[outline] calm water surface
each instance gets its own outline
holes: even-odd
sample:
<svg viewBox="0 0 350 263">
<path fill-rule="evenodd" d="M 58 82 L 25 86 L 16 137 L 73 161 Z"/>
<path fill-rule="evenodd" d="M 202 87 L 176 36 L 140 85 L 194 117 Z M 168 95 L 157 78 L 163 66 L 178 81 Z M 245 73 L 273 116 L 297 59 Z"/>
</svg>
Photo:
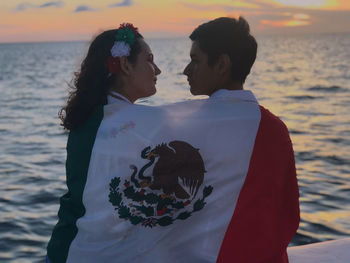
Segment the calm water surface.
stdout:
<svg viewBox="0 0 350 263">
<path fill-rule="evenodd" d="M 258 58 L 245 87 L 255 93 L 261 104 L 268 108 L 282 119 L 289 128 L 294 146 L 301 198 L 301 225 L 291 244 L 296 245 L 350 236 L 350 64 L 350 35 L 330 35 L 287 37 L 280 36 L 259 38 Z M 52 229 L 57 220 L 58 198 L 66 192 L 64 167 L 66 154 L 65 147 L 67 137 L 60 127 L 57 113 L 66 100 L 67 86 L 87 50 L 87 43 L 78 42 L 70 43 L 0 44 L 0 230 L 0 262 L 42 262 L 49 237 Z M 158 93 L 154 97 L 138 102 L 149 105 L 157 105 L 191 99 L 186 79 L 181 73 L 189 60 L 188 55 L 191 43 L 187 39 L 167 40 L 153 40 L 148 41 L 155 55 L 155 60 L 162 71 L 157 84 Z"/>
</svg>

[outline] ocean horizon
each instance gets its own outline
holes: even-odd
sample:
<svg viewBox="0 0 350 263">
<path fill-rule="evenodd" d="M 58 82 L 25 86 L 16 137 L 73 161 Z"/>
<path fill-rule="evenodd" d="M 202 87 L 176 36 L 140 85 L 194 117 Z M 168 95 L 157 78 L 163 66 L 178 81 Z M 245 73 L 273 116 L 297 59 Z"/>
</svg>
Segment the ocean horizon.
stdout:
<svg viewBox="0 0 350 263">
<path fill-rule="evenodd" d="M 268 34 L 264 33 L 252 34 L 258 39 L 273 37 L 293 37 L 291 38 L 298 37 L 317 37 L 328 36 L 341 35 L 345 36 L 350 35 L 350 31 L 346 31 L 342 32 L 312 32 L 304 33 L 306 32 L 292 33 L 285 33 L 287 34 L 279 33 Z M 36 44 L 43 43 L 69 43 L 80 42 L 89 43 L 92 41 L 93 37 L 89 38 L 84 38 L 72 40 L 68 39 L 54 40 L 39 40 L 37 41 L 33 40 L 11 41 L 4 41 L 0 40 L 0 44 L 29 44 L 38 43 Z M 145 40 L 157 40 L 190 39 L 185 35 L 176 35 L 171 37 L 169 36 L 148 37 L 144 36 Z M 94 34 L 97 35 L 98 33 Z"/>
</svg>

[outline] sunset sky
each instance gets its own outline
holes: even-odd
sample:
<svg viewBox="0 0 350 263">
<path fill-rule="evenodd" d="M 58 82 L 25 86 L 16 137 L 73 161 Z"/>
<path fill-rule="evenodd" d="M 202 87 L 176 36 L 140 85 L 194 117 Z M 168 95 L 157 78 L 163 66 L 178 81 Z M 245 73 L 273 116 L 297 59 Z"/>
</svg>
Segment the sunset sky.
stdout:
<svg viewBox="0 0 350 263">
<path fill-rule="evenodd" d="M 115 28 L 122 22 L 132 22 L 138 27 L 145 37 L 170 37 L 187 36 L 198 25 L 204 22 L 220 16 L 236 16 L 242 15 L 249 21 L 253 34 L 306 34 L 313 33 L 350 32 L 350 0 L 231 0 L 185 0 L 181 1 L 171 0 L 103 0 L 95 1 L 89 0 L 60 0 L 56 1 L 44 0 L 0 0 L 0 42 L 56 41 L 63 41 L 86 40 L 103 30 Z"/>
</svg>

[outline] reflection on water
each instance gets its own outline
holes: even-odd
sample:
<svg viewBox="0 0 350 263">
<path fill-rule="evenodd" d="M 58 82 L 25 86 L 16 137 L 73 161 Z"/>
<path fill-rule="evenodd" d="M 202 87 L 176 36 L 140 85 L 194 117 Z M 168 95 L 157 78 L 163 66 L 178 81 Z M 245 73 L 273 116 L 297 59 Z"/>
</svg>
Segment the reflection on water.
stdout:
<svg viewBox="0 0 350 263">
<path fill-rule="evenodd" d="M 259 45 L 258 58 L 245 87 L 254 91 L 260 103 L 282 118 L 289 128 L 294 145 L 301 199 L 301 223 L 297 234 L 292 241 L 293 245 L 339 238 L 350 234 L 350 86 L 350 65 L 346 62 L 350 60 L 350 36 L 339 34 L 301 37 L 267 37 L 258 39 Z M 43 43 L 39 44 L 0 44 L 0 142 L 0 262 L 41 262 L 45 253 L 46 244 L 56 219 L 58 207 L 58 198 L 66 191 L 64 170 L 66 135 L 59 126 L 57 113 L 65 101 L 67 93 L 67 84 L 87 49 L 87 43 Z M 181 74 L 189 59 L 190 42 L 184 38 L 176 40 L 150 40 L 149 42 L 162 73 L 158 78 L 158 93 L 151 98 L 140 100 L 140 104 L 157 105 L 191 99 L 185 76 Z"/>
</svg>

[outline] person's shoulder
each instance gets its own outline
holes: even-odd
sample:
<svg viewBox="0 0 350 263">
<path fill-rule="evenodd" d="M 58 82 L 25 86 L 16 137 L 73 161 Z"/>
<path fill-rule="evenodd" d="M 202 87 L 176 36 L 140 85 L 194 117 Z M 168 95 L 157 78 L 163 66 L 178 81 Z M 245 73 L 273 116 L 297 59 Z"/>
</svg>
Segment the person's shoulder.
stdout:
<svg viewBox="0 0 350 263">
<path fill-rule="evenodd" d="M 269 127 L 269 130 L 273 131 L 277 131 L 280 133 L 286 134 L 287 135 L 289 134 L 288 129 L 285 123 L 277 116 L 261 105 L 259 105 L 261 114 L 261 123 L 262 123 L 268 127 Z"/>
<path fill-rule="evenodd" d="M 80 126 L 70 130 L 68 136 L 68 145 L 72 144 L 74 142 L 83 140 L 86 137 L 93 136 L 95 135 L 100 124 L 103 118 L 104 113 L 103 110 L 103 106 L 97 106 L 91 113 L 87 120 L 81 125 Z"/>
</svg>

